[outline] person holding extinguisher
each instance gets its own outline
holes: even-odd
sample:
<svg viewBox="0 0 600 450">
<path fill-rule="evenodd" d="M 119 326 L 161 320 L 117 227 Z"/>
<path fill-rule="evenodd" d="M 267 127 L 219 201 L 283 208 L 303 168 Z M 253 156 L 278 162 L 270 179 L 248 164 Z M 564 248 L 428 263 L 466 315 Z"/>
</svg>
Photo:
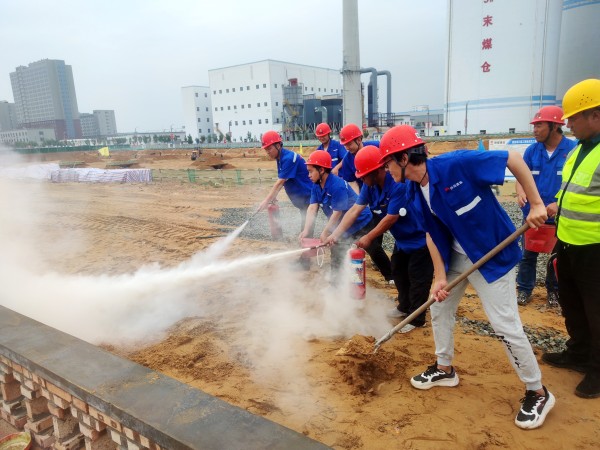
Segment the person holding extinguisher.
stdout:
<svg viewBox="0 0 600 450">
<path fill-rule="evenodd" d="M 376 226 L 357 241 L 357 246 L 368 250 L 376 243 L 381 242 L 384 233 L 389 230 L 396 241 L 391 258 L 391 274 L 398 292 L 398 305 L 388 312 L 388 318 L 403 318 L 415 311 L 428 300 L 434 272 L 432 260 L 427 245 L 426 234 L 422 224 L 422 212 L 408 198 L 405 184 L 395 182 L 391 174 L 382 167 L 380 150 L 373 146 L 364 146 L 355 156 L 356 176 L 364 182 L 355 205 L 346 214 L 338 226 L 325 242 L 334 243 L 368 205 L 373 214 Z M 400 333 L 406 333 L 425 325 L 426 310 L 411 322 L 400 329 Z"/>
<path fill-rule="evenodd" d="M 544 106 L 537 112 L 531 122 L 536 142 L 526 149 L 523 158 L 532 174 L 540 195 L 545 204 L 548 216 L 547 224 L 554 224 L 554 218 L 557 212 L 556 194 L 560 188 L 562 180 L 562 170 L 569 152 L 576 146 L 576 142 L 564 136 L 561 127 L 565 124 L 562 119 L 563 111 L 559 106 Z M 525 306 L 531 301 L 533 289 L 535 285 L 538 253 L 528 249 L 523 244 L 523 256 L 518 266 L 517 283 L 517 298 L 519 305 Z M 547 305 L 551 307 L 558 307 L 558 283 L 552 266 L 548 266 L 546 274 L 545 283 L 547 294 Z M 525 193 L 521 185 L 515 182 L 517 201 L 522 210 L 524 221 L 529 212 L 529 204 Z M 528 237 L 526 232 L 524 240 Z"/>
<path fill-rule="evenodd" d="M 318 150 L 310 154 L 306 162 L 309 177 L 313 185 L 304 229 L 299 236 L 300 240 L 309 236 L 311 230 L 314 226 L 316 215 L 320 206 L 328 219 L 320 235 L 320 240 L 324 243 L 337 226 L 342 218 L 352 207 L 356 201 L 357 195 L 346 181 L 331 173 L 332 167 L 331 157 L 326 151 Z M 372 228 L 372 215 L 369 209 L 364 209 L 358 216 L 354 222 L 340 238 L 337 245 L 331 247 L 331 269 L 336 273 L 340 270 L 348 250 L 354 241 Z"/>
<path fill-rule="evenodd" d="M 268 207 L 268 205 L 276 201 L 277 195 L 283 187 L 290 200 L 295 207 L 299 209 L 301 216 L 302 228 L 306 221 L 306 213 L 308 208 L 311 195 L 312 184 L 308 176 L 305 161 L 302 156 L 290 150 L 284 148 L 281 136 L 275 131 L 266 131 L 262 137 L 262 147 L 270 158 L 276 161 L 278 174 L 278 178 L 268 194 L 258 207 L 256 213 Z M 306 236 L 308 237 L 312 236 L 312 231 Z"/>
</svg>

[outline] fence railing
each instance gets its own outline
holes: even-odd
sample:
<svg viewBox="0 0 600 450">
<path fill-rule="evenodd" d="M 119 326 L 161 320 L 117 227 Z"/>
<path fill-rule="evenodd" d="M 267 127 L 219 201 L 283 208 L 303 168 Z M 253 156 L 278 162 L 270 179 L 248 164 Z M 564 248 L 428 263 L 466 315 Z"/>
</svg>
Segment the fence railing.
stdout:
<svg viewBox="0 0 600 450">
<path fill-rule="evenodd" d="M 176 181 L 202 184 L 221 185 L 237 185 L 271 183 L 278 178 L 276 170 L 262 169 L 209 169 L 205 170 L 199 169 L 152 169 L 152 179 L 154 182 L 169 181 Z"/>
</svg>

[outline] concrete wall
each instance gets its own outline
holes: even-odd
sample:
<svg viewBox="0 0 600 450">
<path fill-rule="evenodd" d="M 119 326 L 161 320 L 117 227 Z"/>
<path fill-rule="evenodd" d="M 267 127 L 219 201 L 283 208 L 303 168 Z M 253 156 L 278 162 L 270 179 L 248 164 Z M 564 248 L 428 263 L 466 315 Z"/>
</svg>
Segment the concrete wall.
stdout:
<svg viewBox="0 0 600 450">
<path fill-rule="evenodd" d="M 164 375 L 109 353 L 99 348 L 0 306 L 0 417 L 17 428 L 28 430 L 39 447 L 64 450 L 79 449 L 159 450 L 164 449 L 323 449 L 327 447 L 303 435 L 236 407 Z"/>
</svg>

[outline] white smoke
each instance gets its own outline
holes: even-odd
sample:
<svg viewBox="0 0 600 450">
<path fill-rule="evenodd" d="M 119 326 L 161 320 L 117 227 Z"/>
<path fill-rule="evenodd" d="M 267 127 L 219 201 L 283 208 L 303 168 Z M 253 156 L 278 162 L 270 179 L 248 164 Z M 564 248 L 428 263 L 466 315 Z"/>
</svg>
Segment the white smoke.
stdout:
<svg viewBox="0 0 600 450">
<path fill-rule="evenodd" d="M 0 304 L 27 316 L 92 343 L 127 345 L 152 342 L 163 337 L 168 328 L 183 318 L 199 316 L 216 323 L 236 323 L 236 338 L 242 341 L 244 350 L 257 369 L 288 360 L 309 340 L 336 337 L 350 337 L 357 333 L 379 337 L 391 328 L 384 311 L 394 305 L 374 289 L 368 290 L 366 300 L 355 300 L 349 294 L 349 277 L 345 274 L 339 284 L 344 288 L 333 289 L 327 280 L 327 266 L 315 275 L 293 270 L 288 262 L 294 262 L 298 258 L 299 250 L 232 258 L 232 246 L 243 245 L 237 236 L 244 226 L 175 267 L 162 267 L 157 264 L 141 267 L 133 273 L 90 275 L 63 273 L 53 267 L 52 261 L 60 260 L 61 256 L 93 250 L 93 243 L 81 232 L 65 231 L 64 236 L 56 236 L 49 244 L 45 231 L 51 208 L 61 207 L 54 189 L 66 189 L 42 182 L 0 180 L 0 267 Z M 79 189 L 76 184 L 69 189 Z"/>
</svg>

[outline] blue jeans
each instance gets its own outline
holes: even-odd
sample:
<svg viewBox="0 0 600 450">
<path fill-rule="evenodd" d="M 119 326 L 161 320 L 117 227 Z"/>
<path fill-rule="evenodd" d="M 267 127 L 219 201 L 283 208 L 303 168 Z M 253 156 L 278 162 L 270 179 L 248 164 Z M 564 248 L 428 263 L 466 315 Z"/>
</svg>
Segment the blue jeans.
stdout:
<svg viewBox="0 0 600 450">
<path fill-rule="evenodd" d="M 536 270 L 538 253 L 523 249 L 523 256 L 519 264 L 517 279 L 517 287 L 518 291 L 523 292 L 527 295 L 531 294 L 535 285 L 536 279 Z M 546 272 L 545 285 L 548 292 L 558 292 L 558 283 L 553 268 L 549 267 Z"/>
</svg>

